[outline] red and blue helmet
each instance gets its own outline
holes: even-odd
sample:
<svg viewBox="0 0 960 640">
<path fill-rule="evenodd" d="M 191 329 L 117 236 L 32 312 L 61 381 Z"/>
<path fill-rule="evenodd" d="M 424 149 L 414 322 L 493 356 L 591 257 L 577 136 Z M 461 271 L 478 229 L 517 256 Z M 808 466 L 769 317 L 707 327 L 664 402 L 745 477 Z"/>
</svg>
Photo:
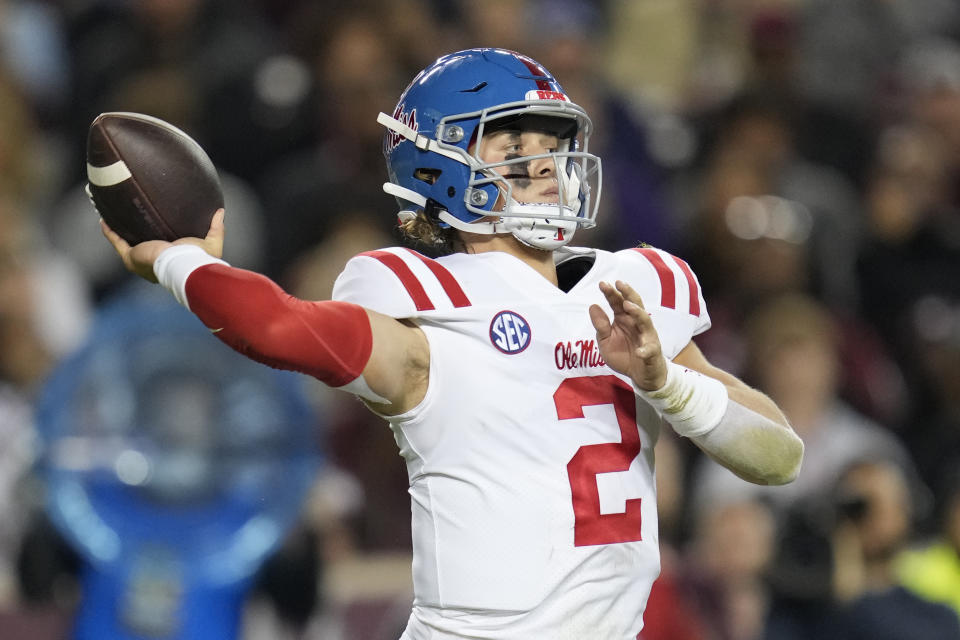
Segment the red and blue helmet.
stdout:
<svg viewBox="0 0 960 640">
<path fill-rule="evenodd" d="M 419 73 L 403 93 L 392 115 L 381 113 L 377 120 L 386 127 L 384 150 L 390 179 L 383 190 L 399 199 L 401 221 L 423 209 L 443 227 L 452 227 L 476 233 L 512 233 L 525 243 L 546 250 L 566 244 L 577 228 L 594 226 L 600 193 L 601 171 L 599 158 L 587 152 L 592 123 L 584 110 L 570 101 L 555 78 L 539 63 L 521 54 L 501 49 L 486 48 L 461 51 L 443 56 Z M 556 135 L 560 142 L 557 150 L 536 156 L 527 156 L 486 164 L 476 153 L 484 134 L 507 126 L 525 128 L 529 122 Z M 553 160 L 559 185 L 558 203 L 525 203 L 516 201 L 510 181 L 495 169 L 515 163 L 525 163 L 545 156 Z"/>
</svg>

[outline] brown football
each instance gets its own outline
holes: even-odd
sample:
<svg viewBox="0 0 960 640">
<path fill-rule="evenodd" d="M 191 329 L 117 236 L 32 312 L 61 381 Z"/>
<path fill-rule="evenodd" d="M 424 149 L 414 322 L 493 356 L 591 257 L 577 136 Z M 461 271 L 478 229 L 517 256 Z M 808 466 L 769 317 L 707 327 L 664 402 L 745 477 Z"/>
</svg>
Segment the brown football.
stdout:
<svg viewBox="0 0 960 640">
<path fill-rule="evenodd" d="M 212 216 L 224 204 L 222 188 L 214 164 L 199 144 L 184 132 L 163 120 L 139 113 L 111 112 L 99 115 L 90 125 L 87 143 L 87 190 L 98 212 L 111 228 L 132 245 L 147 240 L 157 239 L 170 241 L 184 237 L 204 237 L 207 233 Z"/>
</svg>

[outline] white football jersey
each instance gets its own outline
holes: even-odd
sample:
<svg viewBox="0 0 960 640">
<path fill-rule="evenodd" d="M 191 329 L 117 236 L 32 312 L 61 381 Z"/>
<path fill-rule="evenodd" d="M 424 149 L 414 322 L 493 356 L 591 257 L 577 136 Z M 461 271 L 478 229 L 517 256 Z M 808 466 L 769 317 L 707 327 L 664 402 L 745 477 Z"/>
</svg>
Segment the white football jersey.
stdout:
<svg viewBox="0 0 960 640">
<path fill-rule="evenodd" d="M 430 343 L 429 389 L 417 408 L 388 419 L 408 469 L 412 502 L 414 609 L 403 640 L 478 638 L 502 640 L 633 640 L 641 630 L 645 604 L 659 567 L 653 448 L 661 426 L 657 413 L 634 393 L 628 378 L 612 371 L 601 359 L 587 308 L 595 302 L 611 313 L 597 283 L 624 280 L 637 289 L 658 331 L 665 357 L 672 358 L 697 334 L 709 328 L 709 319 L 697 280 L 686 263 L 661 250 L 646 247 L 614 253 L 569 247 L 554 252 L 559 263 L 585 256 L 595 258 L 591 268 L 568 293 L 557 288 L 520 260 L 506 253 L 455 254 L 432 260 L 406 248 L 390 248 L 353 257 L 337 280 L 333 296 L 396 318 L 413 318 Z"/>
</svg>

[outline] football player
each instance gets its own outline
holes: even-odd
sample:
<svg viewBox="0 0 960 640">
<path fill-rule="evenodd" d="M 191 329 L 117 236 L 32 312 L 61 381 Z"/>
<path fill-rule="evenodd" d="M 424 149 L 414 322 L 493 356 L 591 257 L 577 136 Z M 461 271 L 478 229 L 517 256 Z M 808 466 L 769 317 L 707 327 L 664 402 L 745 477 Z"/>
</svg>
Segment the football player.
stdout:
<svg viewBox="0 0 960 640">
<path fill-rule="evenodd" d="M 403 93 L 392 115 L 380 114 L 389 179 L 383 188 L 400 202 L 400 224 L 411 237 L 449 252 L 436 260 L 397 246 L 352 257 L 337 280 L 331 302 L 294 299 L 265 277 L 222 262 L 223 212 L 217 213 L 206 238 L 147 242 L 131 247 L 105 226 L 104 232 L 130 270 L 165 286 L 229 346 L 268 365 L 301 371 L 358 397 L 389 423 L 408 468 L 412 509 L 414 605 L 403 640 L 486 638 L 501 640 L 634 639 L 641 630 L 644 606 L 659 567 L 653 450 L 660 430 L 666 424 L 744 479 L 761 484 L 789 483 L 799 471 L 804 447 L 772 400 L 707 361 L 691 338 L 711 326 L 702 291 L 687 262 L 651 246 L 612 252 L 568 246 L 578 229 L 595 225 L 600 193 L 601 160 L 589 152 L 592 123 L 543 66 L 515 51 L 475 48 L 443 56 L 420 73 Z"/>
</svg>

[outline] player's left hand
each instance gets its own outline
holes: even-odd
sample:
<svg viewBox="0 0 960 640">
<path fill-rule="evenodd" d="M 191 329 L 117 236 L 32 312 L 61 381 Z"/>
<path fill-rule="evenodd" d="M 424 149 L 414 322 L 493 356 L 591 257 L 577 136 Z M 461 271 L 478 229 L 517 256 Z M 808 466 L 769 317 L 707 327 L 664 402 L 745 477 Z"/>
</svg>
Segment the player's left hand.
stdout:
<svg viewBox="0 0 960 640">
<path fill-rule="evenodd" d="M 604 281 L 599 286 L 613 311 L 612 321 L 601 307 L 595 304 L 589 308 L 590 317 L 596 331 L 600 353 L 606 363 L 617 372 L 630 376 L 636 386 L 642 390 L 653 391 L 662 387 L 666 380 L 666 361 L 662 353 L 659 337 L 638 293 L 624 281 L 617 281 L 615 287 Z"/>
</svg>

